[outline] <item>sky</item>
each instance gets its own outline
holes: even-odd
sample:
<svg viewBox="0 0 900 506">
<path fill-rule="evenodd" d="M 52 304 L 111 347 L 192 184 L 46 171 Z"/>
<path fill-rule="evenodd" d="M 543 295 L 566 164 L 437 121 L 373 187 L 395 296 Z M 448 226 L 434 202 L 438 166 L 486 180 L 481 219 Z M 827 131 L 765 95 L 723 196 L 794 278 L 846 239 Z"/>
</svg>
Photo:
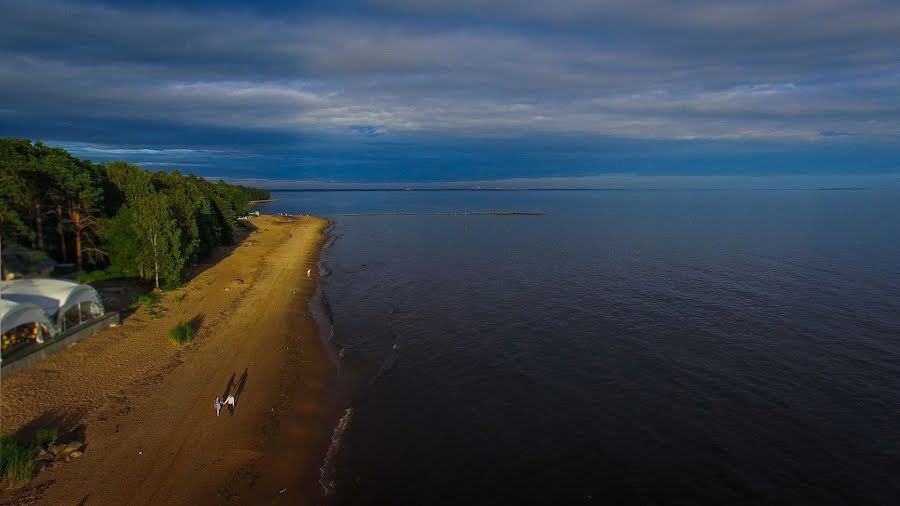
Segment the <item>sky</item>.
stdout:
<svg viewBox="0 0 900 506">
<path fill-rule="evenodd" d="M 900 2 L 876 0 L 686 1 L 648 0 L 461 0 L 281 1 L 167 1 L 0 0 L 0 135 L 39 139 L 95 161 L 124 159 L 144 166 L 278 186 L 512 181 L 517 185 L 599 186 L 647 181 L 747 181 L 802 180 L 814 185 L 900 184 Z"/>
</svg>

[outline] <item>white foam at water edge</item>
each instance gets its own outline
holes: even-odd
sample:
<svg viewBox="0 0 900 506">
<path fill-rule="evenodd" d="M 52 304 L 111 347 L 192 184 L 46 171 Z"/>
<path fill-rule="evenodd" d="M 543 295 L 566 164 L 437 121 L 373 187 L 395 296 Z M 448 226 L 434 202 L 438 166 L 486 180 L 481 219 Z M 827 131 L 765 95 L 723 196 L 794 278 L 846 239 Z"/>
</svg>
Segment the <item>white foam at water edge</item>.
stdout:
<svg viewBox="0 0 900 506">
<path fill-rule="evenodd" d="M 320 469 L 321 474 L 320 483 L 326 496 L 333 493 L 336 486 L 335 477 L 336 471 L 335 466 L 343 435 L 350 423 L 354 409 L 351 407 L 346 409 L 345 413 L 334 428 L 330 445 L 326 453 L 322 467 Z"/>
</svg>

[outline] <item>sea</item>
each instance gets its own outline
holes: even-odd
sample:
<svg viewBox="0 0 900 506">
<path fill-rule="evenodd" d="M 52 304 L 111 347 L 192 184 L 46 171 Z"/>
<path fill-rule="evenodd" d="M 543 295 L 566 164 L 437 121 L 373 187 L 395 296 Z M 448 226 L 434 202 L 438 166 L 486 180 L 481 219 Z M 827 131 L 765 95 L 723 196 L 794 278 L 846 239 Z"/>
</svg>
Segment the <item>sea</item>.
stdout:
<svg viewBox="0 0 900 506">
<path fill-rule="evenodd" d="M 330 504 L 450 505 L 503 504 L 714 505 L 786 504 L 791 505 L 900 504 L 900 195 L 896 191 L 863 190 L 547 191 L 324 191 L 272 192 L 277 201 L 259 206 L 261 212 L 321 215 L 334 221 L 319 269 L 323 298 L 332 328 L 327 338 L 338 354 L 336 373 L 346 392 L 330 453 L 322 468 L 323 500 Z"/>
</svg>

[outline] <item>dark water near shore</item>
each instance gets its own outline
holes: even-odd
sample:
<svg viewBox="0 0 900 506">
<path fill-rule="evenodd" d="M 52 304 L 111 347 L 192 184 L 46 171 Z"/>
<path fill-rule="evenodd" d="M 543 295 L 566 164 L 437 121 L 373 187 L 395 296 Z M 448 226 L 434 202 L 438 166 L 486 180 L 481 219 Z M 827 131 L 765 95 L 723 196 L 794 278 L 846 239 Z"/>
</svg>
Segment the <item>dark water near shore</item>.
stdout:
<svg viewBox="0 0 900 506">
<path fill-rule="evenodd" d="M 335 218 L 334 242 L 324 255 L 324 289 L 334 316 L 335 342 L 346 350 L 340 372 L 353 387 L 352 409 L 336 463 L 334 503 L 352 504 L 900 504 L 900 208 L 899 194 L 873 191 L 688 191 L 676 192 L 408 192 L 275 193 L 278 202 L 259 206 L 262 211 L 318 214 Z M 469 211 L 544 212 L 539 216 L 472 216 L 424 214 Z M 424 213 L 412 215 L 342 216 L 347 213 Z"/>
</svg>

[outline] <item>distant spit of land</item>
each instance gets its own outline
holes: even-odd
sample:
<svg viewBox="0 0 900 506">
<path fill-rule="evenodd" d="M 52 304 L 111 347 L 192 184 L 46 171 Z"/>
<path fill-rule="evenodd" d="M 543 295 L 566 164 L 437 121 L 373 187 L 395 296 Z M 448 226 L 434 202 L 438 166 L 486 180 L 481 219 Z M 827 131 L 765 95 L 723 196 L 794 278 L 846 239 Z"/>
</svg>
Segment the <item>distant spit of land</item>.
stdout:
<svg viewBox="0 0 900 506">
<path fill-rule="evenodd" d="M 416 213 L 394 212 L 357 213 L 351 213 L 340 215 L 349 217 L 366 216 L 417 216 L 421 215 L 434 216 L 540 216 L 544 214 L 539 212 L 500 211 L 485 211 L 481 212 L 438 212 Z"/>
</svg>

